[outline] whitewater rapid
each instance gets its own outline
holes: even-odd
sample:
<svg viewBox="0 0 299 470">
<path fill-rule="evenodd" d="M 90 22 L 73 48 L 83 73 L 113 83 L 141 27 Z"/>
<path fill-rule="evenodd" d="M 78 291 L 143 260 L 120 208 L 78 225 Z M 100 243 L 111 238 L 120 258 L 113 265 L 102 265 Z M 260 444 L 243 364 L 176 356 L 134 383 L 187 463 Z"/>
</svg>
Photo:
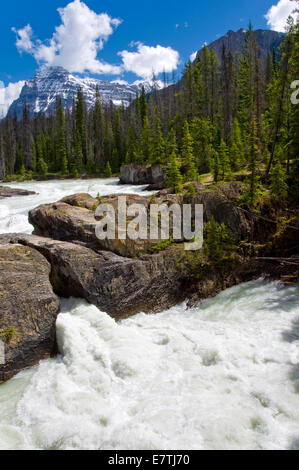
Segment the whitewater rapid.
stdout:
<svg viewBox="0 0 299 470">
<path fill-rule="evenodd" d="M 11 233 L 32 233 L 33 229 L 28 220 L 28 212 L 32 209 L 42 204 L 46 204 L 55 202 L 66 196 L 78 193 L 88 193 L 95 198 L 99 194 L 103 196 L 120 193 L 124 194 L 152 194 L 152 192 L 144 191 L 146 186 L 118 185 L 119 179 L 113 179 L 91 179 L 85 180 L 81 179 L 75 180 L 55 180 L 43 182 L 36 182 L 32 181 L 19 183 L 0 184 L 3 186 L 25 189 L 29 191 L 35 191 L 36 195 L 13 197 L 0 200 L 0 234 Z"/>
<path fill-rule="evenodd" d="M 56 358 L 42 362 L 37 366 L 24 371 L 0 387 L 0 449 L 166 449 L 299 449 L 299 285 L 285 288 L 278 284 L 255 281 L 227 290 L 195 309 L 187 310 L 184 303 L 157 315 L 140 314 L 117 324 L 106 314 L 82 300 L 62 300 L 62 311 L 57 320 L 57 334 L 60 354 Z M 117 191 L 135 192 L 141 189 L 116 186 L 115 180 L 108 182 L 88 182 L 24 183 L 19 187 L 39 191 L 39 196 L 0 201 L 15 211 L 16 219 L 11 221 L 12 232 L 20 222 L 20 230 L 31 232 L 32 227 L 21 223 L 18 217 L 21 213 L 26 215 L 29 207 L 45 202 L 52 202 L 68 194 L 83 192 L 106 194 Z M 4 232 L 8 227 L 1 225 Z"/>
</svg>

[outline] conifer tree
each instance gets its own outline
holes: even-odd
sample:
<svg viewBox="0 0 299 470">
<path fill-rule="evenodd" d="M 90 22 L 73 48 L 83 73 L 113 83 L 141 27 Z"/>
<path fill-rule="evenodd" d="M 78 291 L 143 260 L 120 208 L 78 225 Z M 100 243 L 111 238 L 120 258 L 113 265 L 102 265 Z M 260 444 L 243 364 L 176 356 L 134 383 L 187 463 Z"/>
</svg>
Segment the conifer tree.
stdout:
<svg viewBox="0 0 299 470">
<path fill-rule="evenodd" d="M 150 159 L 151 163 L 156 164 L 163 164 L 165 161 L 165 142 L 163 136 L 160 117 L 157 109 L 156 108 L 154 122 L 151 135 L 150 144 Z"/>
<path fill-rule="evenodd" d="M 213 161 L 213 170 L 214 182 L 217 184 L 220 178 L 220 162 L 219 153 L 216 151 L 215 150 Z"/>
<path fill-rule="evenodd" d="M 227 146 L 223 138 L 221 138 L 220 146 L 219 147 L 218 151 L 220 167 L 220 175 L 222 180 L 224 180 L 230 177 L 231 175 L 231 168 L 229 159 L 229 155 Z"/>
<path fill-rule="evenodd" d="M 182 150 L 181 148 L 183 167 L 184 165 L 187 180 L 194 181 L 198 179 L 198 173 L 195 165 L 195 161 L 193 153 L 193 140 L 190 131 L 187 119 L 184 124 L 183 132 L 182 145 Z"/>
<path fill-rule="evenodd" d="M 57 112 L 57 127 L 56 150 L 57 170 L 61 172 L 61 174 L 66 175 L 68 174 L 68 162 L 67 158 L 66 137 L 66 133 L 65 114 L 61 98 L 58 103 Z"/>
<path fill-rule="evenodd" d="M 109 160 L 106 164 L 105 176 L 109 178 L 110 177 L 112 176 L 112 171 L 111 166 L 109 162 Z"/>
<path fill-rule="evenodd" d="M 167 173 L 168 177 L 168 181 L 167 184 L 169 188 L 171 188 L 174 193 L 177 193 L 181 191 L 182 187 L 182 176 L 180 172 L 179 164 L 175 153 L 173 152 L 170 157 L 170 162 L 168 166 L 168 170 Z"/>
<path fill-rule="evenodd" d="M 245 193 L 242 199 L 244 202 L 249 204 L 249 206 L 253 208 L 256 207 L 259 201 L 260 191 L 260 179 L 258 173 L 258 162 L 260 159 L 260 146 L 257 134 L 257 125 L 256 120 L 254 117 L 252 120 L 250 137 L 249 140 L 249 162 L 248 167 L 250 174 L 248 181 L 248 189 Z"/>
<path fill-rule="evenodd" d="M 277 161 L 272 171 L 271 175 L 270 192 L 271 198 L 274 203 L 278 203 L 283 202 L 286 198 L 288 194 L 288 187 L 286 183 L 286 175 L 284 170 L 280 162 L 281 161 Z"/>
<path fill-rule="evenodd" d="M 166 160 L 170 162 L 170 158 L 173 153 L 177 156 L 178 154 L 178 150 L 176 136 L 175 130 L 172 126 L 171 128 L 166 139 Z"/>
<path fill-rule="evenodd" d="M 37 172 L 42 176 L 47 176 L 48 171 L 48 167 L 46 163 L 42 157 L 41 156 L 38 160 L 37 165 Z"/>
<path fill-rule="evenodd" d="M 76 139 L 78 139 L 77 146 L 80 142 L 83 162 L 85 165 L 87 161 L 87 143 L 86 139 L 85 118 L 85 104 L 82 89 L 79 89 L 77 94 L 76 107 Z"/>
<path fill-rule="evenodd" d="M 196 166 L 199 170 L 199 174 L 203 174 L 211 172 L 213 152 L 213 127 L 211 122 L 209 118 L 194 118 L 192 122 L 190 127 L 193 143 L 193 153 L 195 158 Z"/>
<path fill-rule="evenodd" d="M 150 160 L 151 154 L 151 141 L 150 143 L 151 135 L 151 129 L 149 119 L 147 113 L 144 117 L 143 126 L 140 141 L 140 153 L 142 161 L 147 162 L 151 161 Z"/>
<path fill-rule="evenodd" d="M 241 137 L 241 132 L 238 120 L 235 118 L 233 122 L 232 130 L 230 138 L 230 143 L 229 152 L 231 168 L 235 171 L 239 169 L 241 164 L 243 163 L 245 158 L 244 149 L 244 144 Z"/>
</svg>

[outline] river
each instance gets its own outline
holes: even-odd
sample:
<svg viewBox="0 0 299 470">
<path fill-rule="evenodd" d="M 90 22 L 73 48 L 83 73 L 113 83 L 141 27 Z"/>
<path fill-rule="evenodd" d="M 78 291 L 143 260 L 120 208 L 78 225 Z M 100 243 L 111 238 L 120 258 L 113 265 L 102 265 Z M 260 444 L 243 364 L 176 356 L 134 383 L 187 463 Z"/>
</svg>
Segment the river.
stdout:
<svg viewBox="0 0 299 470">
<path fill-rule="evenodd" d="M 299 449 L 299 286 L 282 287 L 277 283 L 266 283 L 260 280 L 229 289 L 212 299 L 204 302 L 201 307 L 187 310 L 184 303 L 157 315 L 140 314 L 116 324 L 108 315 L 82 300 L 62 300 L 62 310 L 56 322 L 60 355 L 22 372 L 0 388 L 0 449 L 183 449 Z M 116 180 L 79 180 L 13 184 L 9 186 L 33 190 L 40 194 L 33 196 L 12 198 L 0 201 L 0 233 L 17 232 L 31 233 L 32 229 L 27 220 L 28 210 L 42 203 L 55 201 L 68 194 L 83 192 L 105 195 L 117 192 L 140 193 L 142 188 L 116 186 Z"/>
</svg>

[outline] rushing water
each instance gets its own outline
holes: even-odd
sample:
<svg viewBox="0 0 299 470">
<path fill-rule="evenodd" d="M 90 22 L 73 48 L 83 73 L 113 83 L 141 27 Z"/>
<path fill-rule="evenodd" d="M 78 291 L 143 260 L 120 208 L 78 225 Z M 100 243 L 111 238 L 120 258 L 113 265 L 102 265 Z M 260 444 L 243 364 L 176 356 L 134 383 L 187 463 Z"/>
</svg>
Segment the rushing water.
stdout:
<svg viewBox="0 0 299 470">
<path fill-rule="evenodd" d="M 66 180 L 58 181 L 58 180 L 43 182 L 28 182 L 7 184 L 7 186 L 14 188 L 19 188 L 38 193 L 31 196 L 21 196 L 0 200 L 0 234 L 21 232 L 24 233 L 32 233 L 33 228 L 28 221 L 28 212 L 39 205 L 55 202 L 66 196 L 78 193 L 88 193 L 95 198 L 99 192 L 100 196 L 105 196 L 109 194 L 124 193 L 153 194 L 144 191 L 145 186 L 118 185 L 118 179 L 98 179 L 80 180 Z"/>
<path fill-rule="evenodd" d="M 186 310 L 185 305 L 180 305 L 158 315 L 141 314 L 116 324 L 109 316 L 83 301 L 70 299 L 62 301 L 62 311 L 57 320 L 57 330 L 60 355 L 23 372 L 0 387 L 0 448 L 7 449 L 220 449 L 299 449 L 299 286 L 284 288 L 278 284 L 256 281 L 227 290 L 211 300 L 204 302 L 200 308 Z M 68 182 L 32 184 L 32 189 L 39 190 L 41 199 L 24 202 L 24 198 L 18 198 L 19 204 L 33 204 L 57 199 L 69 192 Z M 18 214 L 16 198 L 4 202 Z M 86 191 L 88 186 L 79 183 L 71 192 Z M 101 183 L 103 194 L 111 192 L 106 183 Z M 49 185 L 53 195 L 48 194 L 43 185 Z M 99 192 L 97 183 L 91 192 Z M 113 190 L 123 191 L 123 188 L 114 186 Z"/>
</svg>

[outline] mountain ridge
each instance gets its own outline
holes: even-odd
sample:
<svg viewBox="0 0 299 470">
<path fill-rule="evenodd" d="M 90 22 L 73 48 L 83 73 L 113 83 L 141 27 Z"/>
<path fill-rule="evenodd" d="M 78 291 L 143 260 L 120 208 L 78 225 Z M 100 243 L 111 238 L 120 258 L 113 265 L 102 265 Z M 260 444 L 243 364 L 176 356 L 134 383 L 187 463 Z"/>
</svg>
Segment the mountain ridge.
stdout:
<svg viewBox="0 0 299 470">
<path fill-rule="evenodd" d="M 151 92 L 151 85 L 147 82 L 143 82 L 139 84 L 124 84 L 116 81 L 112 82 L 99 80 L 95 78 L 82 78 L 72 74 L 62 67 L 44 67 L 38 70 L 33 78 L 26 81 L 24 86 L 18 99 L 13 102 L 9 108 L 8 113 L 11 115 L 17 114 L 18 118 L 21 118 L 24 106 L 26 103 L 32 116 L 42 112 L 49 114 L 55 110 L 57 99 L 61 98 L 65 109 L 71 108 L 76 97 L 79 89 L 82 89 L 87 108 L 89 108 L 94 104 L 96 95 L 96 88 L 98 85 L 102 104 L 110 106 L 111 102 L 115 105 L 119 105 L 123 104 L 126 108 L 135 98 L 137 93 L 141 93 L 141 87 L 144 86 L 147 92 Z"/>
</svg>

